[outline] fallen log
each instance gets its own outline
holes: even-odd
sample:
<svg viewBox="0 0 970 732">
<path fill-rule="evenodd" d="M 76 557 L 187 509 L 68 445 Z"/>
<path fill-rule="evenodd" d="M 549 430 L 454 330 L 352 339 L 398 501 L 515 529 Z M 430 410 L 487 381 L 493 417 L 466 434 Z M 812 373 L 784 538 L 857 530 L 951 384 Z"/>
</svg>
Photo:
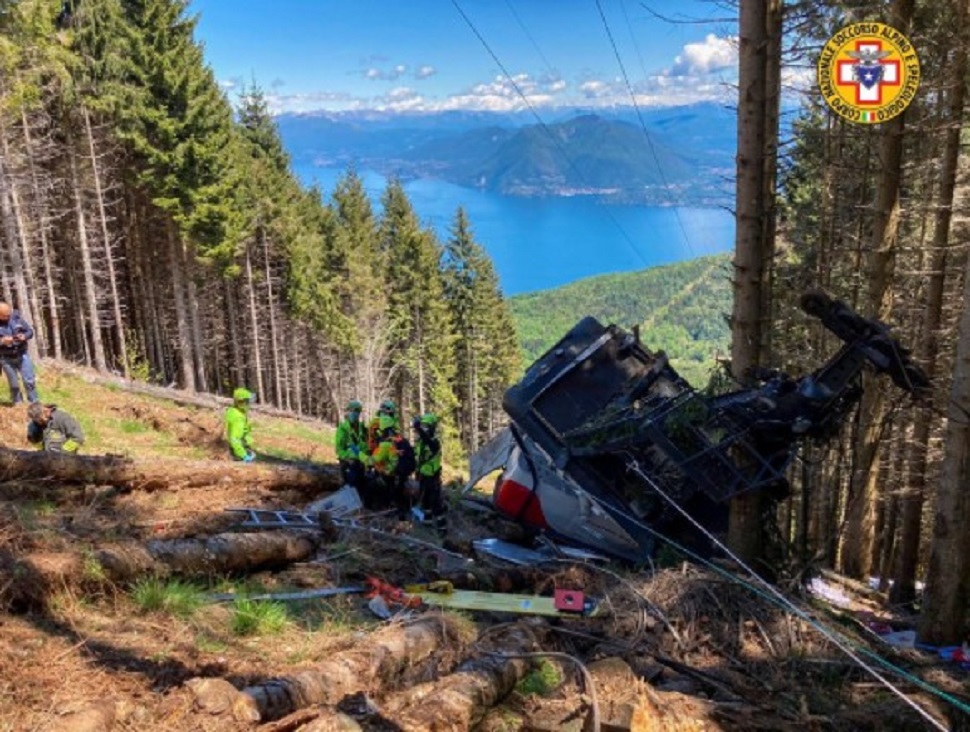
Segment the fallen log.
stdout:
<svg viewBox="0 0 970 732">
<path fill-rule="evenodd" d="M 322 535 L 317 533 L 267 532 L 250 533 L 226 533 L 208 537 L 167 540 L 152 540 L 143 544 L 132 542 L 105 546 L 95 552 L 95 557 L 108 579 L 122 583 L 142 575 L 167 576 L 172 574 L 187 575 L 216 575 L 249 572 L 266 568 L 282 566 L 309 559 L 318 548 Z"/>
<path fill-rule="evenodd" d="M 467 636 L 456 617 L 429 613 L 411 624 L 388 626 L 374 634 L 363 650 L 355 650 L 339 654 L 311 668 L 245 688 L 229 705 L 235 718 L 241 722 L 263 721 L 277 719 L 302 708 L 317 704 L 332 705 L 348 695 L 367 689 L 375 683 L 394 678 L 413 665 L 427 658 L 438 649 L 447 645 L 452 652 L 464 645 Z M 197 699 L 198 706 L 203 706 L 204 701 Z"/>
<path fill-rule="evenodd" d="M 172 487 L 189 487 L 210 486 L 225 483 L 272 489 L 298 489 L 312 494 L 339 489 L 341 482 L 338 466 L 307 463 L 282 463 L 274 462 L 245 464 L 240 462 L 208 460 L 159 459 L 141 460 L 116 455 L 92 456 L 17 450 L 0 447 L 0 482 L 14 480 L 48 480 L 61 484 L 111 485 L 129 489 L 150 490 Z"/>
<path fill-rule="evenodd" d="M 63 373 L 74 376 L 87 383 L 107 386 L 113 389 L 136 394 L 140 394 L 169 401 L 180 406 L 192 406 L 216 410 L 223 410 L 233 404 L 231 397 L 202 392 L 190 392 L 176 388 L 152 384 L 93 372 L 89 369 L 84 369 L 45 359 L 43 363 Z M 324 425 L 319 419 L 278 408 L 268 404 L 258 403 L 250 407 L 251 412 L 258 414 L 266 414 L 271 416 Z"/>
<path fill-rule="evenodd" d="M 26 609 L 44 607 L 51 596 L 65 589 L 77 589 L 86 585 L 96 585 L 104 579 L 122 584 L 147 575 L 165 577 L 175 574 L 191 576 L 206 576 L 248 572 L 265 568 L 282 566 L 307 559 L 315 553 L 322 535 L 314 533 L 273 532 L 224 534 L 194 539 L 152 540 L 143 545 L 134 542 L 105 546 L 95 551 L 93 556 L 101 570 L 91 564 L 91 556 L 72 552 L 33 552 L 19 557 L 9 552 L 0 552 L 0 608 Z"/>
<path fill-rule="evenodd" d="M 383 715 L 406 730 L 436 732 L 473 729 L 484 718 L 488 711 L 514 690 L 516 685 L 530 670 L 533 661 L 517 654 L 527 654 L 538 647 L 537 636 L 526 623 L 518 623 L 503 631 L 500 637 L 502 653 L 486 655 L 463 662 L 455 672 L 437 681 L 416 686 L 393 697 L 381 710 Z M 495 643 L 500 639 L 496 633 Z"/>
</svg>

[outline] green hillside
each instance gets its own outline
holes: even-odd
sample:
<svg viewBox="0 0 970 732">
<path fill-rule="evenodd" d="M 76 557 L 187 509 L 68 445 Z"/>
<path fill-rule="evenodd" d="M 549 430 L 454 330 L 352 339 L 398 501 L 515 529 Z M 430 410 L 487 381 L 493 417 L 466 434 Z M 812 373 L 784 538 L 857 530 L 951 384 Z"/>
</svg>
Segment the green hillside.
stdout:
<svg viewBox="0 0 970 732">
<path fill-rule="evenodd" d="M 510 303 L 526 365 L 540 356 L 583 316 L 592 315 L 605 324 L 614 323 L 625 328 L 640 324 L 642 342 L 652 350 L 665 350 L 677 370 L 695 386 L 703 386 L 706 382 L 715 354 L 727 354 L 730 336 L 727 316 L 731 310 L 730 255 L 717 255 L 634 272 L 599 276 L 578 281 L 560 288 L 511 297 Z"/>
</svg>

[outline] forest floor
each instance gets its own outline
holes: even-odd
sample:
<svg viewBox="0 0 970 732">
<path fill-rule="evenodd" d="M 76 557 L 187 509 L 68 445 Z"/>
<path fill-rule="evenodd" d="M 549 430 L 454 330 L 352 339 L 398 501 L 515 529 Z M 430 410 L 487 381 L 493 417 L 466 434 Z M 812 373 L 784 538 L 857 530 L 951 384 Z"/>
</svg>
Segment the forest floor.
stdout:
<svg viewBox="0 0 970 732">
<path fill-rule="evenodd" d="M 515 567 L 473 552 L 473 539 L 514 536 L 514 527 L 491 514 L 470 508 L 451 487 L 448 536 L 443 541 L 425 525 L 402 525 L 385 516 L 361 516 L 358 523 L 374 531 L 341 529 L 301 561 L 245 575 L 142 577 L 121 584 L 107 581 L 93 554 L 107 544 L 210 536 L 232 530 L 241 517 L 224 509 L 237 507 L 300 508 L 313 499 L 304 492 L 271 490 L 238 484 L 121 491 L 106 485 L 65 486 L 2 475 L 0 486 L 0 730 L 272 730 L 377 729 L 590 730 L 597 719 L 602 730 L 920 730 L 934 727 L 849 658 L 811 624 L 716 573 L 683 563 L 649 572 L 560 562 L 536 567 Z M 45 363 L 40 376 L 42 397 L 79 417 L 88 437 L 84 453 L 224 461 L 221 410 L 185 406 L 80 379 L 76 370 Z M 374 616 L 362 594 L 347 594 L 301 602 L 209 603 L 208 592 L 258 593 L 359 585 L 374 576 L 398 586 L 446 577 L 469 589 L 547 594 L 554 588 L 578 589 L 601 600 L 599 616 L 570 619 L 412 608 L 389 621 Z M 351 680 L 325 674 L 317 696 L 252 721 L 200 693 L 197 678 L 224 679 L 237 691 L 282 678 L 303 678 L 333 663 L 360 669 Z M 799 601 L 822 622 L 949 694 L 970 698 L 967 674 L 928 657 L 877 645 L 848 612 L 835 614 L 801 594 Z M 332 426 L 257 412 L 252 417 L 257 448 L 280 459 L 333 463 Z M 404 647 L 392 636 L 430 618 L 461 631 L 445 633 L 433 649 L 386 661 Z M 968 723 L 953 707 L 909 680 L 890 677 L 901 691 L 949 730 Z M 29 565 L 41 576 L 65 555 L 81 555 L 83 570 L 44 585 L 43 592 L 10 593 L 17 583 L 37 581 L 17 568 Z M 24 408 L 0 404 L 0 444 L 26 450 Z"/>
</svg>

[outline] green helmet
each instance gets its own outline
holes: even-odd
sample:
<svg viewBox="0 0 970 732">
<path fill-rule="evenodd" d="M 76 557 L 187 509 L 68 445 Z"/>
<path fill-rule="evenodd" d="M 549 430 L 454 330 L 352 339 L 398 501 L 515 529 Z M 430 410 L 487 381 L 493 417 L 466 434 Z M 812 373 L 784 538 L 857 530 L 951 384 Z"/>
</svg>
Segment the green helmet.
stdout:
<svg viewBox="0 0 970 732">
<path fill-rule="evenodd" d="M 233 392 L 232 397 L 235 402 L 249 402 L 255 399 L 255 394 L 243 387 L 238 387 Z"/>
<path fill-rule="evenodd" d="M 396 414 L 396 406 L 393 400 L 387 399 L 381 403 L 378 411 L 381 413 L 392 415 Z"/>
<path fill-rule="evenodd" d="M 420 420 L 421 424 L 427 426 L 431 427 L 435 427 L 438 423 L 438 417 L 432 413 L 428 413 L 421 416 Z"/>
<path fill-rule="evenodd" d="M 363 406 L 361 402 L 357 400 L 352 400 L 347 403 L 346 410 L 348 412 L 362 412 Z"/>
</svg>

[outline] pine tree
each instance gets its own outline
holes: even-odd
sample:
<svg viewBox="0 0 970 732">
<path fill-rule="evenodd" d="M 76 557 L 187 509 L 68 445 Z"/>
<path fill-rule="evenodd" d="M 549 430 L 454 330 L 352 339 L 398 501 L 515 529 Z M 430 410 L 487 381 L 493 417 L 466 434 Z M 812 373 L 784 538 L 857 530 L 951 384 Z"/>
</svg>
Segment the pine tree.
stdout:
<svg viewBox="0 0 970 732">
<path fill-rule="evenodd" d="M 475 242 L 467 216 L 462 207 L 456 213 L 451 235 L 446 245 L 443 266 L 446 299 L 454 321 L 457 338 L 455 349 L 457 371 L 455 391 L 461 406 L 461 438 L 466 450 L 471 453 L 497 428 L 500 417 L 501 398 L 521 364 L 515 329 L 502 294 L 491 262 L 480 245 Z"/>
<path fill-rule="evenodd" d="M 385 273 L 389 307 L 393 326 L 393 349 L 391 359 L 395 388 L 405 414 L 416 415 L 431 411 L 441 416 L 445 451 L 456 460 L 455 422 L 454 415 L 457 404 L 452 388 L 455 370 L 453 351 L 454 333 L 450 315 L 443 297 L 444 286 L 439 265 L 441 251 L 432 231 L 422 229 L 400 181 L 392 180 L 383 194 L 383 214 L 380 227 L 381 247 L 386 263 Z"/>
</svg>

